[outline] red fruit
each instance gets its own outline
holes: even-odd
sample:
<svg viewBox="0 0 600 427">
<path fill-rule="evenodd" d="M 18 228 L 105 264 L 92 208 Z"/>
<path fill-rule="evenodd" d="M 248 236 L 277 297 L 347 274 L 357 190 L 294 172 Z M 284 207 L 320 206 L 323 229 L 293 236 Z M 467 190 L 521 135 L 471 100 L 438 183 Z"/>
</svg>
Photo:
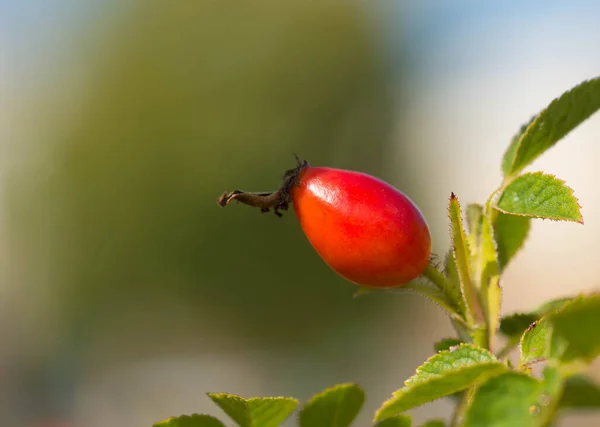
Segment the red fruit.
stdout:
<svg viewBox="0 0 600 427">
<path fill-rule="evenodd" d="M 347 280 L 359 285 L 383 288 L 403 285 L 421 275 L 428 264 L 431 252 L 431 239 L 427 223 L 416 205 L 404 194 L 384 181 L 363 173 L 324 167 L 306 167 L 300 169 L 296 182 L 289 190 L 294 209 L 303 230 L 315 250 L 332 269 Z"/>
</svg>

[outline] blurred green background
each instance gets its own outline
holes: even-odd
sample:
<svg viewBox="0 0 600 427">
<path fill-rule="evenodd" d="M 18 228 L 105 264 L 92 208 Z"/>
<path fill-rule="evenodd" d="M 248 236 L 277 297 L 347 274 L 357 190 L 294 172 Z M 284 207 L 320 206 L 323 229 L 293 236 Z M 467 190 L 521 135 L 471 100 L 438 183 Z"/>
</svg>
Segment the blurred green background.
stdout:
<svg viewBox="0 0 600 427">
<path fill-rule="evenodd" d="M 193 1 L 54 2 L 7 2 L 2 45 L 12 49 L 4 79 L 10 124 L 3 130 L 2 297 L 0 304 L 0 409 L 4 426 L 68 426 L 146 425 L 168 416 L 201 411 L 221 415 L 203 393 L 221 390 L 243 395 L 290 395 L 303 399 L 337 382 L 358 381 L 367 389 L 368 401 L 357 425 L 366 425 L 376 407 L 432 352 L 431 342 L 451 332 L 446 318 L 417 296 L 372 295 L 353 300 L 355 287 L 334 275 L 310 247 L 291 211 L 279 219 L 238 204 L 220 210 L 215 199 L 223 192 L 237 188 L 261 191 L 277 188 L 282 172 L 294 164 L 293 152 L 315 164 L 361 170 L 387 179 L 419 203 L 433 230 L 435 251 L 442 254 L 448 242 L 444 203 L 450 191 L 458 191 L 468 201 L 485 197 L 499 178 L 499 159 L 513 130 L 545 103 L 534 100 L 516 120 L 509 113 L 506 130 L 491 147 L 477 152 L 481 139 L 466 145 L 447 115 L 458 114 L 454 103 L 442 113 L 435 109 L 452 97 L 445 90 L 462 69 L 424 60 L 423 51 L 439 49 L 430 39 L 443 38 L 444 26 L 477 22 L 473 15 L 401 2 L 376 5 L 365 2 Z M 416 413 L 419 418 L 448 415 L 449 403 L 439 402 Z M 493 159 L 468 171 L 447 164 L 484 155 Z M 459 38 L 453 41 L 462 47 L 474 42 Z M 481 109 L 480 100 L 472 100 L 471 108 Z M 564 89 L 548 88 L 552 96 Z"/>
</svg>

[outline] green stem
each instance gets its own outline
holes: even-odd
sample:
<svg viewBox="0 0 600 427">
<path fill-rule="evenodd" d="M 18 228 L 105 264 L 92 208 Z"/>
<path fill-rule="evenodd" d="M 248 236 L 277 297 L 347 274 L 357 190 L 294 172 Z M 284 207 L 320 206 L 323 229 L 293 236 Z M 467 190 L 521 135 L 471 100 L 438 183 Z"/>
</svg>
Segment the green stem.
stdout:
<svg viewBox="0 0 600 427">
<path fill-rule="evenodd" d="M 474 394 L 476 388 L 474 387 L 464 391 L 462 396 L 454 411 L 451 423 L 451 427 L 460 427 L 463 423 L 464 417 L 467 410 Z"/>
<path fill-rule="evenodd" d="M 478 346 L 487 350 L 490 350 L 489 334 L 487 326 L 481 326 L 475 328 L 473 332 L 473 340 L 474 344 Z"/>
<path fill-rule="evenodd" d="M 446 295 L 446 290 L 449 286 L 449 283 L 445 276 L 436 268 L 432 264 L 428 264 L 423 274 L 423 276 L 432 282 L 441 291 Z"/>
<path fill-rule="evenodd" d="M 422 275 L 426 278 L 438 288 L 442 294 L 450 300 L 450 296 L 446 292 L 451 286 L 448 280 L 441 271 L 429 263 Z M 472 342 L 472 332 L 470 328 L 463 318 L 460 317 L 460 314 L 456 314 L 455 316 L 451 316 L 451 322 L 459 338 L 466 343 Z"/>
<path fill-rule="evenodd" d="M 459 319 L 451 318 L 452 325 L 454 328 L 460 340 L 466 343 L 471 343 L 472 341 L 471 332 L 468 326 L 463 319 L 457 320 Z"/>
</svg>

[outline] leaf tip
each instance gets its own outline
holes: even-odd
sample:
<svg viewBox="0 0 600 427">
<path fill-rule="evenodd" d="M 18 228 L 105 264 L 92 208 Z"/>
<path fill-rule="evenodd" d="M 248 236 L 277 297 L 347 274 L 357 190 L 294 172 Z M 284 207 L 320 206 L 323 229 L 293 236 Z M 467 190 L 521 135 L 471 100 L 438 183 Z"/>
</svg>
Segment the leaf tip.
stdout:
<svg viewBox="0 0 600 427">
<path fill-rule="evenodd" d="M 373 424 L 375 424 L 389 418 L 397 414 L 391 413 L 386 413 L 389 412 L 388 402 L 390 402 L 393 398 L 392 396 L 391 398 L 387 400 L 383 403 L 381 407 L 376 410 L 373 419 Z"/>
</svg>

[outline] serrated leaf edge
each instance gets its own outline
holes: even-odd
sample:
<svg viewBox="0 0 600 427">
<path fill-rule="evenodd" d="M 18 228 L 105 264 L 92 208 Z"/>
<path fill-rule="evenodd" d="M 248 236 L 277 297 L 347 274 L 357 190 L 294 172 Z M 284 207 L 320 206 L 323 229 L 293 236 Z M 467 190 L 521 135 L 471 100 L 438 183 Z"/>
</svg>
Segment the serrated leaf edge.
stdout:
<svg viewBox="0 0 600 427">
<path fill-rule="evenodd" d="M 314 395 L 305 403 L 301 409 L 298 414 L 298 418 L 300 419 L 305 411 L 310 408 L 319 400 L 323 398 L 327 395 L 341 389 L 353 389 L 357 390 L 361 392 L 363 397 L 363 401 L 359 408 L 359 412 L 363 405 L 364 405 L 365 393 L 364 389 L 357 384 L 353 382 L 344 383 L 335 385 L 327 388 L 320 392 Z"/>
<path fill-rule="evenodd" d="M 505 160 L 514 144 L 513 155 L 511 161 L 509 165 L 509 172 L 511 170 L 515 160 L 518 147 L 520 145 L 520 141 L 528 127 L 535 121 L 541 112 L 533 115 L 527 122 L 523 123 L 516 134 L 511 138 L 510 143 L 504 153 L 502 157 L 501 166 L 501 171 L 505 177 L 508 177 L 509 175 L 504 169 Z"/>
<path fill-rule="evenodd" d="M 462 215 L 463 213 L 460 201 L 453 191 L 449 199 L 448 210 L 448 217 L 450 221 L 450 235 L 452 247 L 452 252 L 457 269 L 458 275 L 460 282 L 460 288 L 465 308 L 465 315 L 469 324 L 479 324 L 483 319 L 483 314 L 479 305 L 478 297 L 474 288 L 471 276 L 471 267 L 470 262 L 471 253 Z M 464 278 L 464 271 L 461 275 L 461 270 L 458 265 L 456 258 L 456 245 L 454 241 L 454 233 L 452 219 L 452 202 L 455 201 L 458 208 L 458 221 L 459 231 L 463 237 L 467 258 L 466 258 L 468 278 Z M 475 301 L 469 301 L 470 297 L 466 295 L 466 291 L 467 285 L 473 293 L 472 297 Z M 467 279 L 469 283 L 466 283 Z"/>
<path fill-rule="evenodd" d="M 494 199 L 497 199 L 497 192 L 494 192 L 486 204 L 486 208 L 483 217 L 483 223 L 481 227 L 482 232 L 486 224 L 489 228 L 490 238 L 494 256 L 493 261 L 497 269 L 497 274 L 487 279 L 495 278 L 494 282 L 490 279 L 490 283 L 484 284 L 481 279 L 485 270 L 480 269 L 484 253 L 484 246 L 485 242 L 482 235 L 479 248 L 478 249 L 479 255 L 477 258 L 477 276 L 479 279 L 480 296 L 484 312 L 486 323 L 488 327 L 488 344 L 492 351 L 496 335 L 499 330 L 501 318 L 501 313 L 503 298 L 503 290 L 501 282 L 501 270 L 499 262 L 498 245 L 496 239 L 493 223 L 491 206 Z M 497 288 L 500 293 L 497 310 L 497 314 L 494 319 L 490 315 L 489 297 L 490 292 L 494 292 L 493 287 Z M 494 322 L 494 327 L 491 329 L 492 319 Z"/>
<path fill-rule="evenodd" d="M 290 401 L 292 400 L 297 402 L 298 400 L 294 398 L 290 397 L 282 396 L 277 396 L 257 397 L 245 398 L 241 396 L 226 392 L 208 392 L 207 394 L 212 400 L 212 396 L 219 397 L 223 396 L 228 397 L 232 397 L 243 401 L 248 402 L 256 400 L 286 400 Z"/>
<path fill-rule="evenodd" d="M 484 352 L 490 355 L 493 360 L 479 363 L 476 365 L 461 366 L 452 371 L 452 373 L 460 373 L 460 372 L 471 368 L 474 366 L 479 366 L 492 365 L 505 366 L 492 353 L 480 347 L 465 343 L 462 343 L 457 346 L 455 346 L 448 350 L 441 351 L 431 356 L 417 368 L 415 374 L 413 375 L 403 382 L 404 387 L 394 391 L 390 397 L 384 401 L 380 407 L 376 411 L 373 420 L 373 424 L 383 420 L 378 418 L 380 413 L 385 410 L 389 403 L 396 399 L 407 392 L 406 388 L 417 386 L 428 381 L 423 381 L 418 383 L 410 382 L 421 373 L 424 366 L 431 364 L 433 359 L 441 358 L 443 356 L 447 354 L 453 353 L 463 348 L 467 347 L 475 351 L 482 353 Z M 446 396 L 441 396 L 440 398 L 432 400 L 433 401 L 437 400 Z"/>
<path fill-rule="evenodd" d="M 494 359 L 480 364 L 489 364 L 502 363 L 490 352 L 480 347 L 475 346 L 471 344 L 466 343 L 462 343 L 457 346 L 455 346 L 451 349 L 441 351 L 431 356 L 423 363 L 417 368 L 415 374 L 411 376 L 411 377 L 404 381 L 405 388 L 414 384 L 411 380 L 415 379 L 419 374 L 423 372 L 423 368 L 427 365 L 436 362 L 432 359 L 440 359 L 444 356 L 448 354 L 454 353 L 465 348 L 468 348 L 481 354 L 486 353 Z M 403 389 L 400 389 L 391 394 L 393 395 L 397 394 L 401 394 Z"/>
<path fill-rule="evenodd" d="M 524 166 L 517 170 L 513 170 L 513 168 L 524 139 L 530 132 L 542 115 L 562 98 L 567 96 L 580 87 L 593 81 L 600 80 L 600 76 L 595 78 L 587 79 L 572 87 L 553 99 L 546 107 L 533 117 L 531 121 L 527 126 L 525 130 L 521 135 L 517 144 L 514 150 L 514 154 L 510 166 L 510 171 L 509 176 L 514 176 L 522 171 L 527 165 Z M 580 122 L 566 133 L 558 140 L 554 142 L 551 146 L 531 158 L 528 164 L 532 163 L 545 152 L 552 147 L 559 141 L 564 138 L 575 129 L 590 118 L 593 113 Z"/>
<path fill-rule="evenodd" d="M 527 328 L 523 333 L 519 341 L 518 348 L 520 354 L 519 359 L 519 363 L 522 368 L 526 368 L 532 365 L 546 360 L 546 357 L 540 357 L 524 362 L 523 363 L 522 356 L 522 349 L 523 341 L 525 337 L 531 330 L 535 328 L 543 321 L 548 322 L 548 329 L 546 337 L 546 346 L 550 345 L 552 337 L 552 327 L 551 323 L 547 318 L 547 316 L 542 316 L 537 320 L 530 324 Z"/>
<path fill-rule="evenodd" d="M 303 406 L 300 412 L 302 413 L 305 409 L 313 404 L 318 400 L 324 397 L 328 394 L 336 391 L 342 389 L 355 389 L 360 391 L 365 394 L 364 390 L 357 383 L 350 382 L 344 383 L 329 387 L 318 393 L 312 396 Z"/>
<path fill-rule="evenodd" d="M 553 174 L 545 173 L 541 171 L 537 171 L 535 172 L 530 172 L 519 175 L 513 179 L 510 183 L 503 187 L 503 188 L 492 207 L 498 211 L 508 215 L 531 218 L 544 219 L 548 219 L 554 221 L 562 221 L 575 222 L 584 225 L 583 215 L 581 213 L 582 208 L 577 197 L 575 195 L 574 189 L 567 185 L 565 180 L 560 179 Z M 514 213 L 500 208 L 497 204 L 505 189 L 507 187 L 519 178 L 526 175 L 535 175 L 543 177 L 550 177 L 552 178 L 569 190 L 569 194 L 573 199 L 577 207 L 577 212 L 579 216 L 579 220 L 574 220 L 566 218 L 561 218 L 549 216 L 542 216 L 519 213 Z"/>
<path fill-rule="evenodd" d="M 230 393 L 224 392 L 208 392 L 207 394 L 212 401 L 220 408 L 231 418 L 231 417 L 224 409 L 221 405 L 218 399 L 222 397 L 226 397 L 226 398 L 239 401 L 244 404 L 246 413 L 244 414 L 250 423 L 251 421 L 251 415 L 249 412 L 248 404 L 252 402 L 259 401 L 281 401 L 294 402 L 295 404 L 294 410 L 291 411 L 288 417 L 295 411 L 299 403 L 299 400 L 290 397 L 280 396 L 256 397 L 249 398 L 245 398 L 241 396 Z"/>
</svg>

